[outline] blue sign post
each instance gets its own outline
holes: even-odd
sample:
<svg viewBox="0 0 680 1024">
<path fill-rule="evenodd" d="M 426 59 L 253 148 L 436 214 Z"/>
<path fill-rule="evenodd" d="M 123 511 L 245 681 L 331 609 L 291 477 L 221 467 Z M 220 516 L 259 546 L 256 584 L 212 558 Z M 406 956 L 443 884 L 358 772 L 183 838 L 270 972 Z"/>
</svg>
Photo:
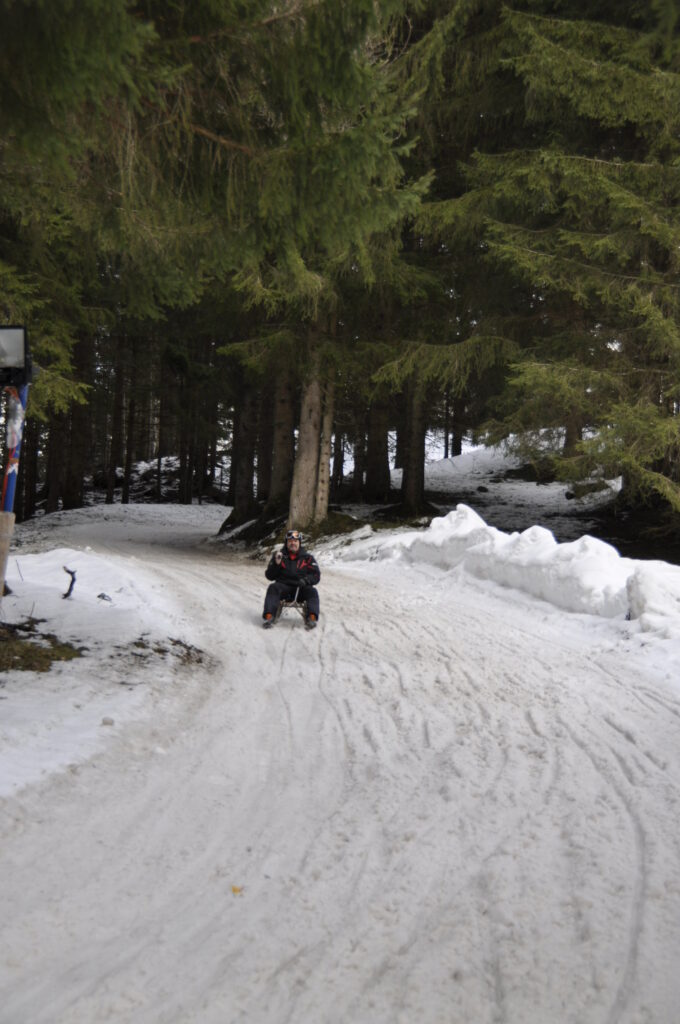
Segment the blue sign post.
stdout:
<svg viewBox="0 0 680 1024">
<path fill-rule="evenodd" d="M 29 386 L 26 384 L 19 388 L 4 388 L 8 395 L 7 416 L 7 437 L 9 453 L 3 482 L 2 497 L 0 508 L 2 512 L 13 512 L 21 449 L 25 416 Z"/>
<path fill-rule="evenodd" d="M 6 422 L 7 434 L 7 444 L 9 455 L 4 477 L 0 507 L 0 598 L 4 591 L 5 570 L 15 518 L 13 512 L 28 392 L 32 376 L 32 369 L 25 327 L 0 327 L 0 388 L 8 394 Z"/>
</svg>

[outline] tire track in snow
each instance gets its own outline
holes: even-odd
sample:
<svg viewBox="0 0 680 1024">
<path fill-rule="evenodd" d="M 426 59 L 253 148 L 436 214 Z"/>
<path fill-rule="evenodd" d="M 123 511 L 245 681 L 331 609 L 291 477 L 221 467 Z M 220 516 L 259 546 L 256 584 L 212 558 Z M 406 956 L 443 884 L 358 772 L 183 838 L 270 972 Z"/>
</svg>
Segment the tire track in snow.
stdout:
<svg viewBox="0 0 680 1024">
<path fill-rule="evenodd" d="M 579 1024 L 628 1021 L 645 1000 L 660 1021 L 664 1005 L 640 964 L 644 946 L 649 956 L 652 909 L 645 900 L 652 860 L 651 830 L 661 815 L 646 787 L 661 779 L 669 798 L 679 792 L 676 766 L 641 777 L 636 754 L 650 748 L 660 711 L 630 729 L 626 715 L 608 713 L 608 695 L 633 695 L 631 676 L 606 676 L 585 654 L 558 643 L 544 651 L 546 631 L 518 631 L 500 621 L 491 632 L 471 612 L 394 601 L 396 622 L 366 624 L 373 608 L 384 608 L 394 596 L 387 586 L 325 574 L 324 619 L 315 633 L 262 631 L 258 617 L 264 587 L 249 563 L 204 557 L 164 562 L 155 550 L 159 574 L 187 600 L 221 669 L 176 707 L 160 705 L 155 729 L 178 732 L 162 763 L 147 752 L 158 742 L 142 729 L 119 741 L 126 756 L 103 758 L 107 774 L 87 765 L 73 786 L 55 784 L 46 790 L 75 836 L 83 824 L 102 846 L 94 864 L 91 847 L 50 848 L 51 821 L 38 823 L 32 805 L 23 817 L 24 838 L 60 903 L 51 911 L 27 889 L 23 839 L 18 830 L 9 856 L 25 906 L 16 905 L 11 932 L 15 954 L 35 988 L 26 987 L 17 1019 L 85 1024 L 108 1015 L 139 1024 L 201 1016 L 201 1024 L 308 1022 L 374 1024 L 559 1020 L 566 1005 Z M 589 857 L 608 850 L 601 834 L 612 819 L 622 826 L 616 836 L 622 884 L 633 887 L 628 924 L 640 917 L 638 948 L 628 932 L 624 976 L 607 952 L 621 909 L 621 894 L 604 890 Z M 119 902 L 101 907 L 107 922 L 97 920 L 103 877 Z M 601 927 L 586 904 L 602 893 Z M 76 802 L 88 786 L 97 805 Z M 59 957 L 67 934 L 71 964 Z M 623 766 L 641 783 L 633 793 Z M 231 623 L 223 637 L 215 622 Z M 603 791 L 587 791 L 594 777 Z"/>
<path fill-rule="evenodd" d="M 676 702 L 672 701 L 668 698 L 664 699 L 657 693 L 643 686 L 639 687 L 639 693 L 643 694 L 655 705 L 662 708 L 669 713 L 677 718 L 680 718 L 680 702 Z"/>
<path fill-rule="evenodd" d="M 512 706 L 523 709 L 523 700 L 516 700 L 516 694 L 525 694 L 526 677 L 522 680 L 508 673 L 502 665 L 491 664 L 481 676 L 484 681 L 490 674 L 496 683 L 492 694 L 479 682 L 480 676 L 478 666 L 475 673 L 474 664 L 466 658 L 454 663 L 448 651 L 442 647 L 439 633 L 431 632 L 432 643 L 448 673 L 451 693 L 462 694 L 473 702 L 479 719 L 477 731 L 484 739 L 484 763 L 490 767 L 491 774 L 484 797 L 492 797 L 496 794 L 507 771 L 513 752 L 508 731 L 501 716 L 492 722 L 487 705 L 501 699 Z M 551 780 L 550 787 L 554 786 L 558 768 L 552 769 L 543 762 L 538 772 L 539 780 L 548 772 Z M 523 720 L 519 719 L 512 724 L 513 739 L 525 736 L 519 732 L 528 722 L 522 709 Z M 525 745 L 524 753 L 528 748 L 533 759 L 536 745 Z M 527 759 L 532 775 L 536 774 L 534 766 Z M 460 689 L 463 681 L 466 689 Z M 535 724 L 532 733 L 536 735 Z"/>
<path fill-rule="evenodd" d="M 292 713 L 290 704 L 285 695 L 282 684 L 282 679 L 286 679 L 286 655 L 292 634 L 289 632 L 282 646 L 279 664 L 279 670 L 275 677 L 275 684 L 284 709 L 288 726 L 288 732 L 292 759 L 295 755 L 295 739 Z"/>
<path fill-rule="evenodd" d="M 503 679 L 503 667 L 517 657 L 517 649 L 511 644 L 505 644 L 501 641 L 494 650 L 495 658 L 490 662 L 486 659 L 480 663 L 480 659 L 466 655 L 464 659 L 459 655 L 459 661 L 464 660 L 469 667 L 470 680 L 473 684 L 477 680 L 477 691 L 483 692 L 483 697 L 477 697 L 476 709 L 479 722 L 477 729 L 482 731 L 490 729 L 490 715 L 484 716 L 487 706 L 493 706 L 494 696 L 494 688 L 486 683 L 488 678 L 496 685 Z M 405 956 L 415 955 L 414 970 L 419 971 L 417 949 L 427 945 L 427 932 L 432 927 L 436 927 L 443 906 L 435 901 L 428 912 L 420 916 L 412 916 L 410 921 L 411 939 L 407 945 L 402 944 L 396 947 L 394 953 L 389 955 L 385 961 L 385 968 L 376 970 L 376 977 L 383 977 L 393 985 L 395 973 L 403 979 L 397 990 L 401 989 L 403 997 L 407 993 L 409 972 L 403 970 Z M 516 834 L 500 836 L 500 844 L 492 845 L 485 859 L 485 863 L 494 863 L 504 843 L 512 845 L 515 841 L 515 835 L 520 836 L 528 830 L 529 819 L 525 819 L 518 827 Z M 552 662 L 545 661 L 541 664 L 536 664 L 535 673 L 526 681 L 527 685 L 535 677 L 540 692 L 541 675 L 550 680 L 554 667 Z M 419 696 L 420 685 L 425 682 L 421 674 L 418 686 L 410 686 L 412 700 L 427 714 L 431 713 L 427 705 Z M 454 913 L 461 910 L 459 902 L 465 894 L 465 887 L 459 890 L 450 905 Z M 361 631 L 365 639 L 369 644 L 380 638 L 370 634 L 374 631 L 362 627 Z M 387 819 L 387 827 L 393 826 L 399 822 L 399 812 Z M 453 662 L 449 660 L 444 663 L 448 666 L 449 678 L 455 675 L 452 666 Z M 390 639 L 393 643 L 399 639 L 398 632 L 393 629 L 390 632 Z M 322 958 L 309 963 L 310 967 L 315 963 L 322 964 L 328 962 Z M 368 990 L 374 990 L 379 983 L 374 979 Z M 573 899 L 574 882 L 572 884 L 569 898 Z M 395 883 L 400 885 L 398 872 L 395 876 Z M 400 690 L 403 698 L 404 685 L 403 681 Z M 451 694 L 452 687 L 450 682 L 448 689 Z M 372 933 L 369 929 L 367 933 L 369 939 Z M 383 644 L 382 654 L 387 653 Z M 540 819 L 540 813 L 532 820 Z M 439 645 L 438 658 L 441 652 L 441 645 Z M 392 713 L 391 717 L 394 722 L 396 718 Z M 353 727 L 348 723 L 351 733 Z M 360 714 L 354 716 L 360 720 Z M 436 736 L 436 728 L 432 734 Z M 406 952 L 407 946 L 411 953 Z M 558 745 L 560 739 L 555 739 Z M 528 646 L 525 640 L 524 647 Z"/>
<path fill-rule="evenodd" d="M 591 744 L 577 735 L 563 719 L 561 724 L 573 743 L 584 753 L 607 788 L 613 792 L 629 818 L 634 839 L 634 852 L 636 867 L 631 897 L 630 921 L 628 927 L 627 951 L 623 974 L 607 1017 L 607 1024 L 619 1024 L 628 1005 L 635 981 L 638 967 L 639 944 L 644 922 L 645 894 L 647 883 L 647 840 L 644 827 L 630 797 L 623 786 L 619 783 L 607 762 L 593 751 Z M 628 783 L 632 781 L 617 752 L 613 753 Z"/>
<path fill-rule="evenodd" d="M 397 952 L 400 958 L 404 956 L 407 948 L 413 947 L 416 939 L 423 942 L 428 925 L 433 924 L 440 908 L 436 907 L 432 914 L 423 915 L 421 924 L 414 930 L 413 937 L 407 947 L 402 945 Z M 362 991 L 366 994 L 370 993 L 388 975 L 394 973 L 389 957 L 373 973 L 366 983 Z M 493 842 L 492 847 L 484 857 L 484 862 L 493 857 L 507 840 L 508 836 L 503 836 L 500 840 L 496 837 Z M 485 708 L 481 702 L 477 700 L 476 709 L 483 727 L 490 724 L 490 715 L 484 714 Z M 449 671 L 450 684 L 448 688 L 450 692 L 454 692 L 455 682 L 450 660 L 447 653 L 445 663 Z M 403 961 L 398 969 L 399 974 L 404 976 L 404 966 Z M 456 892 L 459 897 L 464 891 L 463 887 Z M 394 986 L 396 980 L 391 977 L 390 984 Z M 468 677 L 468 685 L 473 681 Z M 415 687 L 411 686 L 412 692 Z"/>
</svg>

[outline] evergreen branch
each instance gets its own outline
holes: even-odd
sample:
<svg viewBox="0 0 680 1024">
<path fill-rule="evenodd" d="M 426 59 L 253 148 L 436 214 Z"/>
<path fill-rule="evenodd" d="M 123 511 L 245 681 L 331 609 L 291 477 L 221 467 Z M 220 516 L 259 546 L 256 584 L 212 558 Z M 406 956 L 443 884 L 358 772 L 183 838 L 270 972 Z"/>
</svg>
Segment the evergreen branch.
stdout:
<svg viewBox="0 0 680 1024">
<path fill-rule="evenodd" d="M 646 286 L 676 289 L 680 288 L 680 283 L 673 283 L 662 280 L 655 280 L 637 275 L 630 275 L 618 274 L 600 268 L 593 264 L 587 264 L 556 253 L 548 253 L 508 242 L 509 247 L 517 251 L 548 260 L 560 261 L 577 267 L 589 273 L 594 273 L 617 280 L 642 284 Z M 499 243 L 491 242 L 490 245 L 496 245 Z M 501 226 L 507 229 L 507 224 Z"/>
<path fill-rule="evenodd" d="M 674 172 L 680 176 L 680 165 L 664 164 L 658 161 L 648 162 L 628 160 L 607 160 L 603 158 L 591 157 L 576 153 L 568 153 L 541 148 L 530 148 L 526 147 L 511 150 L 512 157 L 531 156 L 545 157 L 552 159 L 603 166 L 618 173 L 631 169 L 651 170 L 657 172 Z M 507 160 L 509 154 L 505 152 L 490 153 L 484 152 L 484 160 L 490 163 L 494 161 L 502 163 Z"/>
<path fill-rule="evenodd" d="M 568 37 L 576 23 L 580 34 L 585 28 L 590 34 L 590 39 L 597 44 L 601 44 L 605 39 L 620 43 L 629 58 L 631 51 L 631 44 L 635 44 L 640 38 L 640 33 L 628 28 L 582 18 L 568 20 L 526 11 L 520 11 L 503 5 L 503 16 L 509 20 L 542 23 L 555 29 L 563 38 Z M 652 65 L 646 65 L 644 71 L 667 78 L 672 81 L 677 81 L 677 72 L 664 70 Z M 541 34 L 539 38 L 551 45 L 556 46 L 568 55 L 573 55 L 574 51 L 571 47 L 567 48 Z M 584 63 L 590 63 L 592 67 L 614 66 L 611 61 L 588 61 L 584 59 Z M 628 67 L 637 71 L 644 70 L 640 67 L 635 68 L 633 63 L 628 59 Z"/>
<path fill-rule="evenodd" d="M 669 375 L 667 368 L 647 367 L 639 367 L 634 366 L 627 368 L 617 368 L 616 374 L 607 374 L 598 368 L 589 371 L 593 380 L 596 376 L 604 379 L 611 384 L 619 379 L 624 379 L 630 377 L 648 377 L 653 376 L 662 380 Z M 553 374 L 557 368 L 561 375 L 569 376 L 571 374 L 574 378 L 583 377 L 587 370 L 581 365 L 572 365 L 562 362 L 549 362 L 532 358 L 528 368 Z M 510 370 L 524 369 L 524 363 L 511 364 Z M 627 333 L 622 331 L 621 334 Z"/>
<path fill-rule="evenodd" d="M 618 191 L 622 195 L 633 200 L 638 204 L 644 206 L 656 216 L 660 216 L 660 211 L 658 207 L 654 205 L 651 201 L 639 195 L 619 182 L 612 183 L 610 187 Z M 616 191 L 612 192 L 616 196 Z"/>
<path fill-rule="evenodd" d="M 501 60 L 501 65 L 511 69 L 530 84 L 547 89 L 553 98 L 561 96 L 580 117 L 584 115 L 608 127 L 620 126 L 626 123 L 666 124 L 672 111 L 675 117 L 665 128 L 673 134 L 673 126 L 680 99 L 680 85 L 677 74 L 665 72 L 653 67 L 607 58 L 600 59 L 582 53 L 583 43 L 581 39 L 555 39 L 529 26 L 524 26 L 526 51 Z M 666 89 L 662 93 L 657 85 L 660 78 Z M 516 25 L 518 33 L 522 35 L 522 26 Z M 599 32 L 604 33 L 606 26 L 602 25 Z M 592 40 L 597 46 L 599 37 Z"/>
<path fill-rule="evenodd" d="M 501 334 L 488 334 L 478 333 L 452 344 L 437 344 L 422 342 L 411 342 L 406 345 L 401 355 L 380 367 L 371 378 L 375 384 L 385 384 L 397 390 L 411 379 L 427 383 L 448 384 L 454 393 L 463 394 L 471 379 L 480 378 L 482 374 L 494 366 L 503 365 L 516 353 L 517 346 L 513 340 Z"/>
<path fill-rule="evenodd" d="M 669 477 L 657 471 L 636 466 L 640 476 L 641 482 L 645 484 L 655 492 L 661 495 L 669 503 L 676 513 L 680 513 L 680 486 Z"/>
<path fill-rule="evenodd" d="M 559 30 L 568 31 L 573 28 L 574 21 L 526 11 L 521 11 L 504 4 L 502 10 L 504 17 L 514 18 L 518 21 L 536 22 L 546 24 Z M 603 26 L 602 22 L 592 21 L 586 18 L 578 18 L 578 29 L 586 28 L 590 30 L 594 36 L 600 36 L 604 26 L 612 38 L 619 38 L 625 44 L 636 40 L 636 34 L 628 29 L 609 25 Z"/>
<path fill-rule="evenodd" d="M 602 165 L 617 171 L 622 171 L 630 168 L 639 169 L 637 168 L 658 171 L 662 170 L 680 172 L 680 166 L 676 167 L 658 162 L 625 161 L 609 161 L 601 158 L 589 157 L 579 154 L 560 154 L 560 158 L 569 161 L 590 163 L 596 165 Z M 528 152 L 543 152 L 541 150 Z"/>
</svg>

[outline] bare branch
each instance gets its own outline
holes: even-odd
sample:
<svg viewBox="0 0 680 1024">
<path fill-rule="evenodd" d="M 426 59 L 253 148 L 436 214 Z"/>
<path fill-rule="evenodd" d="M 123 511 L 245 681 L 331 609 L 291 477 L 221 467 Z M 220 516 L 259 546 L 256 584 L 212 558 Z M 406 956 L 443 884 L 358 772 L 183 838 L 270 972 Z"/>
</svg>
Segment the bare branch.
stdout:
<svg viewBox="0 0 680 1024">
<path fill-rule="evenodd" d="M 196 134 L 206 138 L 225 148 L 242 152 L 251 157 L 255 157 L 255 151 L 250 147 L 244 144 L 228 139 L 213 132 L 207 129 L 190 122 L 187 127 Z"/>
</svg>

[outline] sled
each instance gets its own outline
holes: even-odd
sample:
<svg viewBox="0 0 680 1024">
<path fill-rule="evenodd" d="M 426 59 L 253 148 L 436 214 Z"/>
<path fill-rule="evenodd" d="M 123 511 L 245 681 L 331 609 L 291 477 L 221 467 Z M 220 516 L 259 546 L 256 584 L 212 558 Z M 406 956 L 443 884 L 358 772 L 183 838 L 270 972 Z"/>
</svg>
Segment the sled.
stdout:
<svg viewBox="0 0 680 1024">
<path fill-rule="evenodd" d="M 307 610 L 307 602 L 298 600 L 298 597 L 300 588 L 298 586 L 295 595 L 292 599 L 280 601 L 274 617 L 274 622 L 278 622 L 282 614 L 285 609 L 293 608 L 302 616 L 303 620 L 306 620 Z"/>
<path fill-rule="evenodd" d="M 271 624 L 274 625 L 279 621 L 284 610 L 293 609 L 301 615 L 307 629 L 313 628 L 307 621 L 307 601 L 298 600 L 298 597 L 300 588 L 298 587 L 293 598 L 280 601 Z"/>
</svg>

